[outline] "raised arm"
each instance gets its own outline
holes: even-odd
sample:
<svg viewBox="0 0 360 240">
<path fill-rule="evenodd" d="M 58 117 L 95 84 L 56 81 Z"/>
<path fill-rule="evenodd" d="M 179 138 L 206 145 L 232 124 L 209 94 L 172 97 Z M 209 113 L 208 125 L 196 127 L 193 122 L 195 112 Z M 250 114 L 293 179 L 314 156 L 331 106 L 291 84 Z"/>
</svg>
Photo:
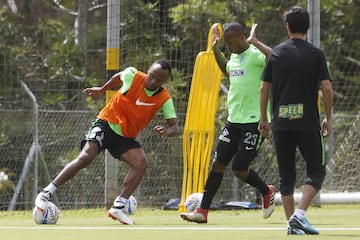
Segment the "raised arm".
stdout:
<svg viewBox="0 0 360 240">
<path fill-rule="evenodd" d="M 94 87 L 86 88 L 82 91 L 90 96 L 91 96 L 95 97 L 100 96 L 106 92 L 106 90 L 110 90 L 118 86 L 121 86 L 122 84 L 121 76 L 122 72 L 119 72 L 115 74 L 102 86 L 100 87 Z"/>
<path fill-rule="evenodd" d="M 215 27 L 213 31 L 212 38 L 212 45 L 216 61 L 220 69 L 223 73 L 224 75 L 228 77 L 228 74 L 226 70 L 226 65 L 228 61 L 224 56 L 220 49 L 220 31 L 218 27 Z"/>
<path fill-rule="evenodd" d="M 267 60 L 270 55 L 272 50 L 272 48 L 271 48 L 256 38 L 256 34 L 255 33 L 257 25 L 256 23 L 253 23 L 250 33 L 249 37 L 247 39 L 248 42 L 252 44 L 260 50 L 266 57 Z"/>
</svg>

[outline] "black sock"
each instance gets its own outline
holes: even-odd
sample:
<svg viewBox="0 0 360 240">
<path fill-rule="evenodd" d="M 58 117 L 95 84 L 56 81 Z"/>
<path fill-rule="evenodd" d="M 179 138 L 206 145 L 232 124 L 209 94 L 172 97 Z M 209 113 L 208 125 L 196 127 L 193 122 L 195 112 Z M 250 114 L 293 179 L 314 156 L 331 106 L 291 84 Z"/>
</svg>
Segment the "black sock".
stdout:
<svg viewBox="0 0 360 240">
<path fill-rule="evenodd" d="M 269 191 L 269 189 L 266 183 L 264 183 L 264 182 L 254 170 L 250 169 L 249 170 L 249 174 L 248 176 L 244 181 L 250 185 L 256 188 L 261 192 L 263 196 L 267 195 Z"/>
<path fill-rule="evenodd" d="M 201 205 L 201 208 L 209 210 L 211 203 L 221 184 L 223 177 L 223 173 L 219 173 L 212 171 L 210 171 L 210 173 L 205 185 L 204 193 Z"/>
</svg>

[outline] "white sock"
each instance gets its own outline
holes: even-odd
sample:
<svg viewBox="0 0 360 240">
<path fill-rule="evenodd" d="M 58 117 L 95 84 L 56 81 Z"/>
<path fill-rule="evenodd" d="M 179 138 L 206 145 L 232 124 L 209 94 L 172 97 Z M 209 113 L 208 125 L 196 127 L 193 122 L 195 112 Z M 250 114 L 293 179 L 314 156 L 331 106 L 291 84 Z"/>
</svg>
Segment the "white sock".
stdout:
<svg viewBox="0 0 360 240">
<path fill-rule="evenodd" d="M 57 187 L 52 181 L 48 186 L 43 189 L 45 191 L 47 191 L 51 193 L 52 195 L 57 189 Z"/>
<path fill-rule="evenodd" d="M 128 199 L 118 196 L 114 201 L 113 204 L 114 207 L 120 207 L 126 205 L 128 201 Z"/>
<path fill-rule="evenodd" d="M 301 219 L 305 217 L 305 215 L 306 211 L 302 209 L 296 209 L 293 215 L 294 215 L 298 218 Z"/>
</svg>

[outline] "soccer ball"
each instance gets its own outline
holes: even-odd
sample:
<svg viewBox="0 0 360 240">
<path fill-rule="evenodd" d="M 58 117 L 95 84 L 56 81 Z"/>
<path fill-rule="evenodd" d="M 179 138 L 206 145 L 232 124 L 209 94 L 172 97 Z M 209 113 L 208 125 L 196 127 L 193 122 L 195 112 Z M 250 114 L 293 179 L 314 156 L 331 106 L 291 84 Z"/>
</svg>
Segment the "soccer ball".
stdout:
<svg viewBox="0 0 360 240">
<path fill-rule="evenodd" d="M 135 213 L 137 210 L 137 201 L 133 195 L 132 194 L 128 200 L 127 206 L 128 214 L 130 215 L 135 214 Z"/>
<path fill-rule="evenodd" d="M 56 224 L 59 217 L 59 210 L 57 206 L 53 203 L 49 201 L 48 204 L 47 210 L 45 211 L 35 206 L 33 210 L 33 217 L 34 221 L 38 224 Z"/>
<path fill-rule="evenodd" d="M 185 207 L 187 212 L 191 212 L 195 210 L 200 207 L 203 195 L 203 193 L 193 193 L 187 197 L 185 201 Z"/>
</svg>

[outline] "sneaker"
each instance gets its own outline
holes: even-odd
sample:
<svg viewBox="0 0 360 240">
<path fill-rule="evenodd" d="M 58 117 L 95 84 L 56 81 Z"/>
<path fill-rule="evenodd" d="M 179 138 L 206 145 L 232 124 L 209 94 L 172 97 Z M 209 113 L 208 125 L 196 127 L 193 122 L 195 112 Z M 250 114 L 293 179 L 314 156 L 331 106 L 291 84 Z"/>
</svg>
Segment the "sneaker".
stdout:
<svg viewBox="0 0 360 240">
<path fill-rule="evenodd" d="M 307 234 L 319 234 L 319 231 L 313 227 L 312 226 L 305 217 L 304 217 L 300 219 L 297 217 L 293 215 L 290 219 L 289 222 L 289 226 L 292 228 L 300 229 L 304 231 Z"/>
<path fill-rule="evenodd" d="M 271 216 L 274 211 L 275 203 L 275 188 L 273 185 L 269 185 L 269 190 L 268 194 L 262 197 L 262 204 L 263 218 L 267 219 L 268 218 Z"/>
<path fill-rule="evenodd" d="M 51 197 L 51 193 L 48 191 L 41 191 L 37 196 L 35 200 L 35 206 L 43 211 L 47 210 L 48 202 L 49 201 Z"/>
<path fill-rule="evenodd" d="M 185 220 L 189 222 L 203 223 L 207 223 L 207 220 L 208 210 L 202 209 L 203 208 L 198 208 L 194 211 L 189 213 L 186 212 L 180 213 L 180 217 Z"/>
<path fill-rule="evenodd" d="M 305 235 L 305 232 L 303 230 L 295 228 L 289 227 L 287 229 L 287 235 Z"/>
<path fill-rule="evenodd" d="M 131 225 L 134 224 L 132 220 L 128 217 L 127 208 L 126 210 L 125 204 L 124 206 L 118 207 L 117 207 L 112 206 L 108 212 L 108 217 L 109 217 L 122 223 L 123 224 L 127 225 Z"/>
</svg>

